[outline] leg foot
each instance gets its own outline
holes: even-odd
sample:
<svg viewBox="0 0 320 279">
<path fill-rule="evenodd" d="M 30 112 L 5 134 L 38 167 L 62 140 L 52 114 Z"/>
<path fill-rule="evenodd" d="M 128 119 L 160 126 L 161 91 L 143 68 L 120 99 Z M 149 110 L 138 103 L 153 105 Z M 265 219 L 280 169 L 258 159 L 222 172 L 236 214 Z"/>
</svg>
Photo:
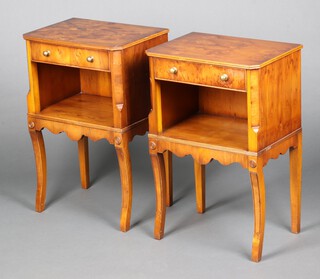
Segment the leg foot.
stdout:
<svg viewBox="0 0 320 279">
<path fill-rule="evenodd" d="M 46 193 L 46 178 L 47 174 L 46 165 L 46 158 L 45 147 L 43 138 L 42 133 L 41 131 L 30 131 L 30 134 L 34 151 L 35 160 L 36 166 L 37 179 L 37 183 L 36 200 L 35 209 L 37 212 L 41 212 L 45 209 Z"/>
<path fill-rule="evenodd" d="M 159 153 L 155 154 L 150 154 L 153 169 L 155 186 L 156 198 L 156 210 L 154 230 L 154 237 L 157 239 L 162 239 L 164 235 L 164 231 L 166 211 L 166 187 L 165 170 L 163 154 Z"/>
<path fill-rule="evenodd" d="M 197 212 L 200 213 L 204 213 L 205 211 L 205 165 L 202 165 L 195 161 L 194 160 L 194 165 L 195 183 L 196 203 Z"/>
<path fill-rule="evenodd" d="M 172 154 L 170 151 L 166 151 L 163 153 L 165 166 L 166 185 L 166 206 L 170 207 L 173 203 L 173 195 L 172 176 Z"/>
<path fill-rule="evenodd" d="M 290 189 L 291 211 L 291 231 L 294 233 L 300 233 L 301 205 L 301 197 L 302 165 L 302 133 L 297 134 L 298 142 L 297 147 L 290 149 Z"/>
<path fill-rule="evenodd" d="M 118 160 L 120 172 L 122 191 L 122 204 L 120 222 L 120 230 L 124 232 L 128 231 L 130 228 L 131 211 L 132 205 L 132 177 L 131 162 L 129 150 L 128 141 L 123 137 L 122 142 L 119 146 L 116 146 L 116 149 Z"/>
<path fill-rule="evenodd" d="M 262 167 L 258 162 L 258 166 L 256 168 L 256 172 L 252 172 L 250 169 L 250 176 L 252 188 L 253 203 L 254 211 L 254 232 L 252 244 L 252 261 L 257 262 L 261 260 L 263 245 L 264 236 L 265 218 L 265 192 L 264 177 Z"/>
<path fill-rule="evenodd" d="M 78 142 L 78 152 L 79 162 L 80 172 L 81 184 L 83 189 L 88 189 L 89 187 L 90 182 L 89 171 L 89 162 L 88 143 L 88 138 L 85 136 L 83 136 Z"/>
</svg>

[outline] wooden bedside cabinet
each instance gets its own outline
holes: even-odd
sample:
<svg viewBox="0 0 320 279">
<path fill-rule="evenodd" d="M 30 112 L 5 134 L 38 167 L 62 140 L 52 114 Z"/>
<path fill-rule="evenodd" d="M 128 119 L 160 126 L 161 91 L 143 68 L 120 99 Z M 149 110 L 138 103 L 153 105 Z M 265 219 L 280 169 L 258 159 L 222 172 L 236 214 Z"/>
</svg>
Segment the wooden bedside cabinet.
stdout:
<svg viewBox="0 0 320 279">
<path fill-rule="evenodd" d="M 205 210 L 205 165 L 214 159 L 225 165 L 238 162 L 249 171 L 252 187 L 254 214 L 254 230 L 252 252 L 252 261 L 260 261 L 262 252 L 265 218 L 265 190 L 263 168 L 270 159 L 274 159 L 290 150 L 291 230 L 295 233 L 300 232 L 301 183 L 302 153 L 300 52 L 302 45 L 197 33 L 191 33 L 148 50 L 151 81 L 151 101 L 152 111 L 149 117 L 149 146 L 155 181 L 156 195 L 155 238 L 162 239 L 164 232 L 166 205 L 172 204 L 172 182 L 165 178 L 171 176 L 171 165 L 164 163 L 164 158 L 170 158 L 172 152 L 178 156 L 193 155 L 197 211 L 202 214 Z"/>
<path fill-rule="evenodd" d="M 150 110 L 150 102 L 148 66 L 148 60 L 145 54 L 146 49 L 167 41 L 167 29 L 131 25 L 73 18 L 23 35 L 27 45 L 28 64 L 30 89 L 27 100 L 28 104 L 28 125 L 33 145 L 36 164 L 37 178 L 36 211 L 41 212 L 45 209 L 46 187 L 46 157 L 43 137 L 41 131 L 44 127 L 55 134 L 65 132 L 70 139 L 78 142 L 78 149 L 82 187 L 86 189 L 89 185 L 88 138 L 94 141 L 105 139 L 116 147 L 120 170 L 122 189 L 122 205 L 120 227 L 122 231 L 127 231 L 130 227 L 130 221 L 132 198 L 132 186 L 131 163 L 128 144 L 136 134 L 142 135 L 148 130 L 148 122 L 147 118 Z"/>
</svg>

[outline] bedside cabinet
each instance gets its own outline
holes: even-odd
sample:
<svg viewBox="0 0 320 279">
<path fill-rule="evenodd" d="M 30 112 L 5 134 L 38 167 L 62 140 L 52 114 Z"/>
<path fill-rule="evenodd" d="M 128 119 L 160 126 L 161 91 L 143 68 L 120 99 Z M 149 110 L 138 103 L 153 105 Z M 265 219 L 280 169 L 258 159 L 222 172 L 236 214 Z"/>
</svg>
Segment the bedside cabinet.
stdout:
<svg viewBox="0 0 320 279">
<path fill-rule="evenodd" d="M 23 35 L 28 48 L 27 49 L 30 90 L 27 98 L 28 108 L 28 125 L 34 150 L 36 165 L 37 178 L 36 211 L 41 212 L 45 209 L 46 187 L 46 156 L 43 138 L 41 131 L 44 127 L 55 134 L 65 132 L 70 139 L 78 142 L 81 182 L 83 188 L 88 188 L 89 182 L 88 137 L 94 141 L 105 139 L 116 148 L 119 164 L 122 188 L 122 205 L 120 227 L 122 231 L 127 231 L 130 226 L 130 221 L 132 198 L 132 183 L 131 164 L 128 144 L 135 135 L 143 135 L 148 129 L 148 116 L 150 109 L 149 77 L 148 72 L 148 60 L 144 50 L 167 41 L 167 29 L 131 25 L 73 18 Z"/>
<path fill-rule="evenodd" d="M 252 251 L 252 260 L 257 262 L 261 259 L 265 222 L 265 189 L 263 168 L 270 159 L 274 159 L 290 150 L 291 228 L 293 233 L 298 233 L 300 229 L 301 185 L 302 153 L 300 52 L 302 45 L 198 33 L 192 33 L 147 50 L 150 66 L 152 111 L 149 117 L 149 148 L 154 174 L 156 194 L 155 238 L 161 239 L 164 234 L 166 207 L 172 197 L 172 187 L 165 177 L 171 175 L 171 166 L 164 163 L 168 153 L 180 156 L 192 155 L 194 162 L 195 186 L 197 211 L 202 214 L 205 210 L 205 165 L 214 159 L 224 165 L 238 163 L 249 171 L 252 189 L 254 213 L 254 229 Z"/>
</svg>

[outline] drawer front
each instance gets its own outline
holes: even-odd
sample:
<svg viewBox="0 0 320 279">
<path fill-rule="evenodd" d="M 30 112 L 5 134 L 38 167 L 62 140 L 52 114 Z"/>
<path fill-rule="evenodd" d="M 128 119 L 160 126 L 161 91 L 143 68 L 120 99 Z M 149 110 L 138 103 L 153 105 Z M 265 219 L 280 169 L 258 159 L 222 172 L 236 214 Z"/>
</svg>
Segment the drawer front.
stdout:
<svg viewBox="0 0 320 279">
<path fill-rule="evenodd" d="M 234 90 L 244 91 L 246 90 L 245 73 L 245 69 L 238 69 L 207 64 L 173 60 L 167 59 L 157 58 L 153 58 L 154 64 L 154 74 L 156 79 L 159 79 L 173 81 L 186 83 L 216 87 L 221 88 L 226 88 Z"/>
<path fill-rule="evenodd" d="M 40 62 L 56 64 L 68 66 L 100 70 L 109 71 L 109 56 L 107 51 L 92 50 L 62 46 L 61 46 L 31 42 L 31 58 L 33 61 Z"/>
</svg>

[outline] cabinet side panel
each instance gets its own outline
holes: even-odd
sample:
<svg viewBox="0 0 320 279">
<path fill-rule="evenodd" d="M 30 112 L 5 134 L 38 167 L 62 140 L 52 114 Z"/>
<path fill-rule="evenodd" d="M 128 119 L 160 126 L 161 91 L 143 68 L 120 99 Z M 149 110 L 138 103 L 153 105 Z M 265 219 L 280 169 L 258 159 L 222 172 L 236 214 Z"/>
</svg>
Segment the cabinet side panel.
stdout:
<svg viewBox="0 0 320 279">
<path fill-rule="evenodd" d="M 150 113 L 148 118 L 149 128 L 149 132 L 152 134 L 157 134 L 161 132 L 162 132 L 162 122 L 161 101 L 161 91 L 160 82 L 155 80 L 154 77 L 154 59 L 151 57 L 149 57 L 150 79 L 150 90 L 151 108 Z"/>
<path fill-rule="evenodd" d="M 261 99 L 259 79 L 260 79 L 260 69 L 256 70 L 247 70 L 247 97 L 248 119 L 248 145 L 249 151 L 252 151 L 256 152 L 260 150 L 260 145 L 263 146 L 265 142 L 264 138 L 265 134 L 266 125 L 265 120 L 261 115 L 261 111 L 263 113 L 261 105 Z"/>
<path fill-rule="evenodd" d="M 301 70 L 300 51 L 297 51 L 261 69 L 260 74 L 260 114 L 263 119 L 265 124 L 263 141 L 259 141 L 259 150 L 273 143 L 301 127 Z"/>
<path fill-rule="evenodd" d="M 143 42 L 139 44 L 128 48 L 124 50 L 124 59 L 123 61 L 125 81 L 124 83 L 125 89 L 124 91 L 125 97 L 124 99 L 127 104 L 127 109 L 128 125 L 145 118 L 147 118 L 150 111 L 151 106 L 150 101 L 150 90 L 149 69 L 148 58 L 145 52 L 147 49 L 165 42 L 168 40 L 167 34 L 165 34 Z"/>
<path fill-rule="evenodd" d="M 31 45 L 30 41 L 26 41 L 27 59 L 28 63 L 28 67 L 29 87 L 29 91 L 27 97 L 28 112 L 31 113 L 35 113 L 40 111 L 39 92 L 38 75 L 37 68 L 37 64 L 32 62 L 31 57 Z"/>
</svg>

